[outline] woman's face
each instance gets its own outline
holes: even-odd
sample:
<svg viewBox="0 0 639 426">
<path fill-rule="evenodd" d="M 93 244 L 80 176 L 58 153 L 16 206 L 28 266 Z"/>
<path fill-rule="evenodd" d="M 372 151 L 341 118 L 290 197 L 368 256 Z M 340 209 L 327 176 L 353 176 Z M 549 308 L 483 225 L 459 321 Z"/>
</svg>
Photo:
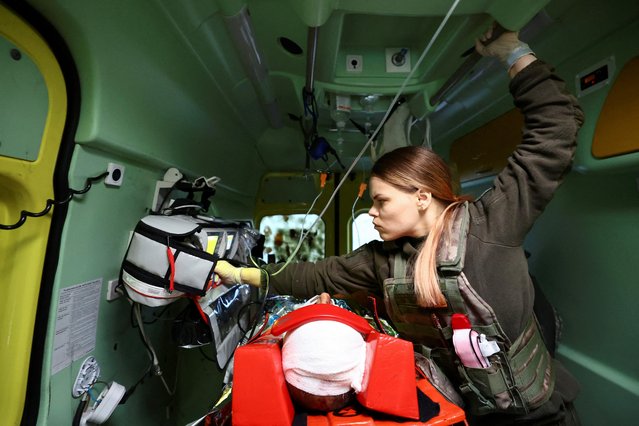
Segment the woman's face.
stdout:
<svg viewBox="0 0 639 426">
<path fill-rule="evenodd" d="M 375 228 L 379 233 L 381 238 L 386 241 L 394 240 L 404 236 L 415 237 L 421 237 L 426 235 L 427 231 L 426 225 L 424 219 L 423 210 L 419 208 L 418 191 L 409 193 L 400 190 L 377 177 L 372 177 L 369 182 L 370 186 L 370 193 L 373 204 L 368 214 L 373 217 L 373 223 Z"/>
</svg>

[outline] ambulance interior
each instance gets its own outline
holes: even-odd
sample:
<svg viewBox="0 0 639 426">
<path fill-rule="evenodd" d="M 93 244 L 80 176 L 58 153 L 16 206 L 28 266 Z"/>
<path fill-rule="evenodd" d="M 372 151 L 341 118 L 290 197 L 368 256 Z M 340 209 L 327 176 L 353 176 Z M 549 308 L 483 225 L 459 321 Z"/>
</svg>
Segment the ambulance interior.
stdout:
<svg viewBox="0 0 639 426">
<path fill-rule="evenodd" d="M 586 113 L 573 168 L 525 242 L 531 272 L 563 324 L 556 355 L 582 385 L 576 405 L 584 425 L 635 424 L 639 399 L 639 373 L 634 355 L 639 348 L 637 271 L 639 230 L 639 3 L 631 0 L 432 1 L 334 0 L 114 0 L 106 2 L 74 0 L 0 0 L 0 225 L 2 296 L 0 300 L 0 405 L 3 425 L 72 425 L 80 399 L 73 392 L 90 356 L 100 367 L 99 381 L 92 396 L 114 381 L 130 392 L 128 399 L 114 409 L 106 425 L 185 425 L 202 417 L 222 395 L 225 378 L 213 343 L 188 348 L 175 343 L 174 326 L 190 300 L 182 299 L 163 307 L 133 306 L 115 290 L 135 225 L 166 201 L 186 198 L 188 191 L 174 188 L 178 176 L 199 183 L 207 215 L 266 232 L 264 260 L 285 259 L 295 245 L 307 215 L 318 219 L 306 258 L 346 254 L 366 240 L 366 213 L 372 202 L 363 185 L 376 155 L 399 133 L 403 144 L 430 146 L 450 163 L 461 193 L 479 196 L 489 185 L 520 138 L 521 118 L 513 106 L 503 65 L 473 53 L 474 40 L 494 22 L 521 35 L 540 58 L 554 65 Z M 153 355 L 163 374 L 147 374 Z"/>
</svg>

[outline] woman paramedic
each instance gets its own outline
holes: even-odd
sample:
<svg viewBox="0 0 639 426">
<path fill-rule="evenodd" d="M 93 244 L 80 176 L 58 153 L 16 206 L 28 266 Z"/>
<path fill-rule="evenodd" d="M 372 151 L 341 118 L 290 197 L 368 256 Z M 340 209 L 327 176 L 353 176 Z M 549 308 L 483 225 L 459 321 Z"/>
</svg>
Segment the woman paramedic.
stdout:
<svg viewBox="0 0 639 426">
<path fill-rule="evenodd" d="M 369 184 L 373 205 L 369 212 L 383 241 L 373 241 L 346 255 L 327 258 L 321 261 L 291 264 L 278 274 L 270 277 L 282 265 L 267 265 L 264 269 L 235 267 L 224 261 L 218 262 L 215 271 L 225 283 L 241 282 L 268 288 L 272 292 L 306 298 L 322 293 L 345 294 L 363 291 L 384 297 L 387 313 L 400 336 L 415 343 L 416 349 L 436 364 L 460 391 L 471 424 L 579 424 L 572 403 L 578 387 L 574 380 L 546 350 L 533 314 L 534 293 L 522 244 L 528 231 L 549 202 L 571 166 L 583 114 L 574 97 L 565 90 L 563 81 L 523 43 L 515 32 L 506 32 L 488 45 L 477 41 L 476 48 L 481 55 L 496 57 L 504 64 L 511 79 L 509 87 L 515 103 L 525 117 L 522 140 L 488 191 L 474 201 L 454 195 L 448 168 L 441 158 L 426 148 L 410 146 L 396 149 L 380 157 L 373 167 Z M 496 353 L 480 353 L 481 363 L 468 358 L 454 336 L 470 326 L 474 332 L 484 334 Z M 490 38 L 490 29 L 481 40 Z"/>
</svg>

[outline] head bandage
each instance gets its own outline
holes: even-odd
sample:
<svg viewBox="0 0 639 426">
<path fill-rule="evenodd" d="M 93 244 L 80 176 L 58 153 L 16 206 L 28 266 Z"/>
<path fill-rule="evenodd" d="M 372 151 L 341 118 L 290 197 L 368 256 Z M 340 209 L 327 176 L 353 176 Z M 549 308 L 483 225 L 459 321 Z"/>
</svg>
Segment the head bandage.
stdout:
<svg viewBox="0 0 639 426">
<path fill-rule="evenodd" d="M 320 320 L 307 323 L 286 333 L 282 349 L 282 365 L 286 381 L 291 385 L 310 394 L 321 396 L 331 396 L 343 394 L 353 389 L 357 392 L 361 391 L 362 381 L 365 368 L 366 352 L 366 344 L 361 334 L 349 326 L 335 321 Z"/>
</svg>

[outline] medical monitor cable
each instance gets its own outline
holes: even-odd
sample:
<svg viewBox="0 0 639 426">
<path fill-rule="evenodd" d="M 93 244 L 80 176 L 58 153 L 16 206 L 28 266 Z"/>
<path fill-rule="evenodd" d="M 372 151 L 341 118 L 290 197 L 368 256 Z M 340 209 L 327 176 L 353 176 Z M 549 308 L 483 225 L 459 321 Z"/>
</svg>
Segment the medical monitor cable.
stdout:
<svg viewBox="0 0 639 426">
<path fill-rule="evenodd" d="M 456 0 L 447 13 L 429 42 L 423 51 L 415 65 L 411 71 L 406 77 L 392 101 L 384 116 L 377 127 L 351 164 L 338 184 L 331 195 L 325 206 L 309 229 L 311 229 L 316 225 L 326 212 L 341 187 L 355 166 L 359 161 L 366 150 L 376 138 L 379 132 L 405 88 L 411 78 L 429 51 L 450 18 L 450 17 L 460 1 Z M 274 275 L 280 273 L 290 262 L 296 252 L 294 251 L 287 261 Z"/>
</svg>

